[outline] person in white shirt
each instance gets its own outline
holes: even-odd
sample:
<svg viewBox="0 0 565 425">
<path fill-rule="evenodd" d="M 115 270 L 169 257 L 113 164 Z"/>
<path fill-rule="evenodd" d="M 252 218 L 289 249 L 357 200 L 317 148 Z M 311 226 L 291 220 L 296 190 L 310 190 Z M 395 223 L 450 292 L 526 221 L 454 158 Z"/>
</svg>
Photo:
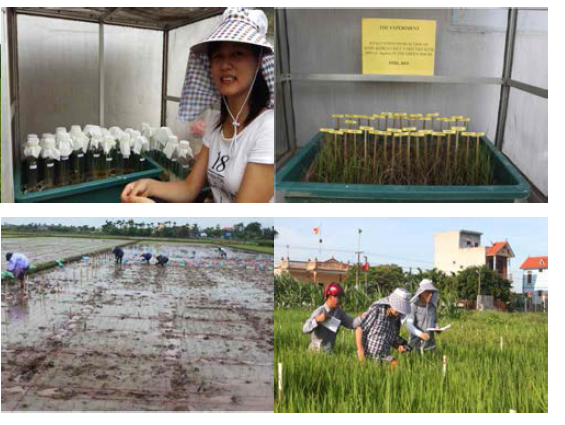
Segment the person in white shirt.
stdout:
<svg viewBox="0 0 565 425">
<path fill-rule="evenodd" d="M 220 203 L 243 202 L 274 202 L 274 51 L 266 38 L 268 22 L 263 11 L 244 8 L 228 8 L 224 13 L 222 22 L 207 39 L 191 48 L 186 77 L 179 109 L 179 118 L 187 120 L 194 120 L 215 103 L 221 103 L 221 111 L 214 111 L 208 116 L 202 149 L 192 170 L 184 181 L 167 182 L 145 179 L 127 185 L 121 196 L 122 202 L 137 203 L 154 202 L 153 197 L 168 202 L 193 202 L 199 195 L 206 182 L 210 185 L 214 201 Z"/>
</svg>

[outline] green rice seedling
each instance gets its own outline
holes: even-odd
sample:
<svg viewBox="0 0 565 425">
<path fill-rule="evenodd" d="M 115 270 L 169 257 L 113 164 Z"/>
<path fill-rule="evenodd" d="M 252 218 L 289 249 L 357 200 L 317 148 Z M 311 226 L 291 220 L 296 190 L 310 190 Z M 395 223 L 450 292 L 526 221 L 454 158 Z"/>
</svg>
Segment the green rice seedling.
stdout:
<svg viewBox="0 0 565 425">
<path fill-rule="evenodd" d="M 340 124 L 341 117 L 346 118 L 342 123 L 350 128 L 342 129 L 320 129 L 324 134 L 315 158 L 302 179 L 307 182 L 380 185 L 417 185 L 452 186 L 489 185 L 494 184 L 493 160 L 489 149 L 479 140 L 484 134 L 477 138 L 463 126 L 454 126 L 450 124 L 468 124 L 469 119 L 461 116 L 442 118 L 436 113 L 425 116 L 421 114 L 383 113 L 370 116 L 362 115 L 333 114 L 334 124 Z M 416 127 L 406 127 L 397 128 L 388 126 L 419 123 L 423 130 Z M 373 122 L 374 126 L 360 126 L 357 130 L 358 125 Z M 433 132 L 431 128 L 441 129 L 446 127 L 450 129 Z M 378 129 L 386 125 L 386 132 Z"/>
<path fill-rule="evenodd" d="M 436 131 L 436 125 L 435 127 L 436 122 L 439 117 L 440 114 L 438 113 L 427 113 L 425 117 L 430 118 L 431 122 L 430 130 L 435 131 Z"/>
<path fill-rule="evenodd" d="M 548 315 L 542 313 L 462 312 L 457 319 L 450 319 L 451 329 L 436 337 L 436 350 L 401 354 L 393 351 L 399 365 L 394 368 L 367 359 L 363 364 L 357 360 L 353 331 L 340 330 L 337 336 L 334 354 L 308 353 L 309 335 L 302 333 L 302 326 L 312 309 L 284 308 L 276 307 L 275 312 L 275 366 L 282 362 L 283 370 L 281 391 L 278 390 L 278 375 L 275 384 L 275 412 L 344 412 L 413 413 L 436 412 L 472 413 L 476 412 L 507 413 L 512 410 L 519 412 L 548 412 Z M 362 312 L 347 305 L 346 312 L 353 317 Z M 447 360 L 446 374 L 442 374 L 444 355 Z M 407 331 L 403 326 L 401 336 L 408 339 Z M 440 317 L 441 324 L 448 320 Z M 502 350 L 500 343 L 502 337 L 504 341 Z"/>
</svg>

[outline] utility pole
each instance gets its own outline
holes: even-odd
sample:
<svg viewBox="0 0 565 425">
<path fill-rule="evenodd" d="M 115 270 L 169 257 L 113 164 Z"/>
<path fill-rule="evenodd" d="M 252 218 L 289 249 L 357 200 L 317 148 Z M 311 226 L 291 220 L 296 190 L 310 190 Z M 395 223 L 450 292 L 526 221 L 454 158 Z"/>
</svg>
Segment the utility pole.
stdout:
<svg viewBox="0 0 565 425">
<path fill-rule="evenodd" d="M 289 251 L 289 247 L 288 243 L 286 247 L 287 249 L 287 258 L 289 261 L 290 256 Z"/>
<path fill-rule="evenodd" d="M 360 261 L 360 257 L 362 253 L 360 250 L 360 242 L 362 230 L 360 229 L 358 229 L 358 248 L 356 253 L 358 257 L 357 265 L 356 270 L 356 288 L 358 291 L 359 283 Z"/>
<path fill-rule="evenodd" d="M 477 270 L 478 278 L 478 285 L 477 302 L 476 309 L 479 310 L 479 301 L 480 293 L 481 275 L 480 270 L 481 269 Z"/>
<path fill-rule="evenodd" d="M 365 293 L 369 292 L 368 291 L 367 273 L 367 271 L 366 270 L 364 274 L 365 276 L 365 284 L 364 289 L 365 287 Z M 367 256 L 364 256 L 365 262 L 363 268 L 368 263 L 368 259 Z"/>
</svg>

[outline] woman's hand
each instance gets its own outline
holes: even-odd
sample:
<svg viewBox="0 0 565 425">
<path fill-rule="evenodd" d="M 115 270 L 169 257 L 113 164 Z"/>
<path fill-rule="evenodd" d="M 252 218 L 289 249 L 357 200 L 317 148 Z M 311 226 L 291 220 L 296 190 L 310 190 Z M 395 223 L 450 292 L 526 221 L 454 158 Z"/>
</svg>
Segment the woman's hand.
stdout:
<svg viewBox="0 0 565 425">
<path fill-rule="evenodd" d="M 154 202 L 149 199 L 149 197 L 153 196 L 152 187 L 155 181 L 150 179 L 143 179 L 131 183 L 126 186 L 123 191 L 121 195 L 121 201 L 124 203 L 149 203 Z"/>
<path fill-rule="evenodd" d="M 156 202 L 150 199 L 151 198 L 142 197 L 130 197 L 128 203 L 154 203 Z"/>
</svg>

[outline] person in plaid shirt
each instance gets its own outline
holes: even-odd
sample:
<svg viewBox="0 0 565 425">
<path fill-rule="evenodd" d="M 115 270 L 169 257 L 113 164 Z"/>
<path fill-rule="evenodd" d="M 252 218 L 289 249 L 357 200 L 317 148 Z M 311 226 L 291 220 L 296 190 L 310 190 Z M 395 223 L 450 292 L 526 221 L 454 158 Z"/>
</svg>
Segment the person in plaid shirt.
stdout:
<svg viewBox="0 0 565 425">
<path fill-rule="evenodd" d="M 356 344 L 360 361 L 364 361 L 366 354 L 370 355 L 376 362 L 385 362 L 396 365 L 396 360 L 391 354 L 391 347 L 396 348 L 400 353 L 409 350 L 404 341 L 399 335 L 402 324 L 406 317 L 411 313 L 410 298 L 410 294 L 405 288 L 397 288 L 392 294 L 372 304 L 356 330 Z"/>
</svg>

